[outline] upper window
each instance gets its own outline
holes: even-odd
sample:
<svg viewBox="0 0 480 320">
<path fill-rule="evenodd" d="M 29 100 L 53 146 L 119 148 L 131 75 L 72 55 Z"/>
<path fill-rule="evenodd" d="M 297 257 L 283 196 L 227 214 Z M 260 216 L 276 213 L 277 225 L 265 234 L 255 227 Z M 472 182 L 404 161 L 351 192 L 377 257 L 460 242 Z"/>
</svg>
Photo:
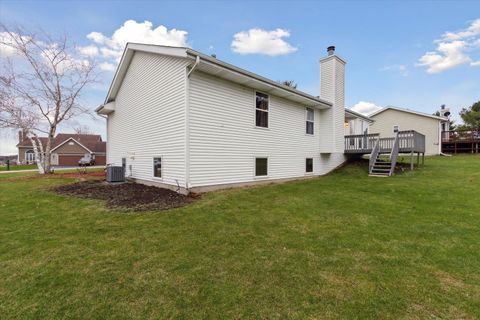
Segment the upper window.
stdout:
<svg viewBox="0 0 480 320">
<path fill-rule="evenodd" d="M 255 176 L 267 176 L 268 172 L 268 158 L 255 158 Z"/>
<path fill-rule="evenodd" d="M 162 158 L 160 157 L 155 157 L 157 158 L 153 158 L 153 165 L 154 177 L 162 178 Z"/>
<path fill-rule="evenodd" d="M 255 112 L 256 118 L 256 125 L 257 127 L 261 127 L 268 128 L 268 121 L 269 103 L 269 99 L 268 95 L 262 93 L 256 92 L 256 108 Z"/>
<path fill-rule="evenodd" d="M 393 128 L 393 132 L 395 133 L 399 131 L 399 126 L 398 125 L 394 125 Z"/>
<path fill-rule="evenodd" d="M 310 134 L 313 135 L 314 133 L 314 110 L 311 108 L 306 108 L 306 134 Z"/>
</svg>

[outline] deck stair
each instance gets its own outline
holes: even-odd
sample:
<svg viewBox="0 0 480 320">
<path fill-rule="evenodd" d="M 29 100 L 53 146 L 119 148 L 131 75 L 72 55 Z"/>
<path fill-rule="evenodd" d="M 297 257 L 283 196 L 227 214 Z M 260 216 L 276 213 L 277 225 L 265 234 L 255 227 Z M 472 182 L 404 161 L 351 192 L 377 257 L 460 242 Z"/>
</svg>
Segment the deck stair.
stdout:
<svg viewBox="0 0 480 320">
<path fill-rule="evenodd" d="M 404 131 L 398 131 L 394 133 L 394 137 L 385 137 L 381 138 L 379 133 L 356 135 L 348 135 L 344 136 L 345 142 L 344 150 L 345 154 L 357 154 L 365 155 L 370 154 L 369 165 L 369 175 L 373 176 L 386 177 L 393 175 L 396 165 L 397 159 L 399 154 L 410 155 L 410 169 L 414 170 L 414 154 L 417 153 L 417 168 L 420 163 L 420 153 L 422 156 L 422 166 L 424 162 L 425 148 L 425 136 L 422 134 L 413 130 L 408 130 Z M 388 157 L 379 157 L 385 155 Z"/>
<path fill-rule="evenodd" d="M 387 177 L 391 175 L 391 172 L 393 172 L 392 167 L 392 162 L 390 161 L 386 161 L 382 160 L 378 157 L 377 157 L 370 171 L 369 176 L 383 177 Z"/>
<path fill-rule="evenodd" d="M 370 155 L 369 170 L 369 176 L 380 177 L 387 177 L 393 175 L 394 173 L 399 151 L 399 136 L 397 131 L 391 144 L 391 148 L 389 154 L 389 159 L 390 160 L 386 161 L 380 158 L 382 153 L 386 153 L 382 147 L 382 139 L 379 138 L 377 139 Z"/>
</svg>

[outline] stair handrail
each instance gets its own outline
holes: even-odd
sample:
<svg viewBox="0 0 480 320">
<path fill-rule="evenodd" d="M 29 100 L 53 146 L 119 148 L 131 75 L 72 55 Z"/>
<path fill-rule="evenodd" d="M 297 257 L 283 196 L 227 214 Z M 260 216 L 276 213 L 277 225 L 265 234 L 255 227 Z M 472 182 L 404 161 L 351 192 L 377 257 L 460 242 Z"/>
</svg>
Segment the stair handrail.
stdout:
<svg viewBox="0 0 480 320">
<path fill-rule="evenodd" d="M 390 161 L 391 165 L 389 173 L 389 176 L 391 176 L 394 172 L 396 165 L 397 160 L 399 151 L 399 135 L 397 131 L 395 134 L 395 138 L 390 155 Z"/>
<path fill-rule="evenodd" d="M 376 140 L 371 152 L 369 162 L 369 174 L 371 174 L 372 173 L 373 167 L 378 156 L 380 151 L 380 138 L 381 137 L 377 136 Z"/>
</svg>

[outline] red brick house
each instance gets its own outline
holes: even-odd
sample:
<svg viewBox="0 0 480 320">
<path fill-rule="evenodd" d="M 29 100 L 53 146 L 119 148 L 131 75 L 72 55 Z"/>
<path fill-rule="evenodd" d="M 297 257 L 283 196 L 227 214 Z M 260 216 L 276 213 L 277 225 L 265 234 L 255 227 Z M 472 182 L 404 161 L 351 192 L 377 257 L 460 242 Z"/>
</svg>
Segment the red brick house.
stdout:
<svg viewBox="0 0 480 320">
<path fill-rule="evenodd" d="M 54 139 L 52 146 L 52 155 L 51 157 L 52 165 L 65 166 L 77 166 L 80 159 L 86 154 L 90 154 L 95 156 L 95 165 L 105 165 L 106 161 L 106 142 L 102 140 L 101 135 L 85 134 L 58 134 Z M 27 138 L 19 131 L 19 143 L 17 144 L 18 152 L 18 162 L 23 164 L 28 163 L 32 163 L 35 161 L 35 157 L 32 145 L 30 139 Z M 40 137 L 43 146 L 45 147 L 47 142 L 47 137 Z"/>
</svg>

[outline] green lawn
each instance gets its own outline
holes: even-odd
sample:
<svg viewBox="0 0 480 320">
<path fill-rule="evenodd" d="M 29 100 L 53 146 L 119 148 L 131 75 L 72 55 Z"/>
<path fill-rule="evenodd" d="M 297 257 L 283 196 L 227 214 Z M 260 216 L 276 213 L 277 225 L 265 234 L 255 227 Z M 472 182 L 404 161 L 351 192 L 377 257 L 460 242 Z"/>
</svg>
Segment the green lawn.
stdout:
<svg viewBox="0 0 480 320">
<path fill-rule="evenodd" d="M 26 170 L 37 169 L 37 165 L 33 164 L 31 165 L 11 165 L 10 168 L 11 171 L 18 170 Z M 7 167 L 5 166 L 0 166 L 0 171 L 7 171 Z"/>
<path fill-rule="evenodd" d="M 220 319 L 323 319 L 328 318 L 379 319 L 480 319 L 480 156 L 457 156 L 449 158 L 427 158 L 423 169 L 388 178 L 369 178 L 364 167 L 351 165 L 327 176 L 306 181 L 208 194 L 191 206 L 162 212 L 132 213 L 105 209 L 102 202 L 61 196 L 45 191 L 49 187 L 75 181 L 71 179 L 8 176 L 0 179 L 0 314 L 0 318 L 76 319 L 130 319 L 135 318 Z"/>
</svg>

